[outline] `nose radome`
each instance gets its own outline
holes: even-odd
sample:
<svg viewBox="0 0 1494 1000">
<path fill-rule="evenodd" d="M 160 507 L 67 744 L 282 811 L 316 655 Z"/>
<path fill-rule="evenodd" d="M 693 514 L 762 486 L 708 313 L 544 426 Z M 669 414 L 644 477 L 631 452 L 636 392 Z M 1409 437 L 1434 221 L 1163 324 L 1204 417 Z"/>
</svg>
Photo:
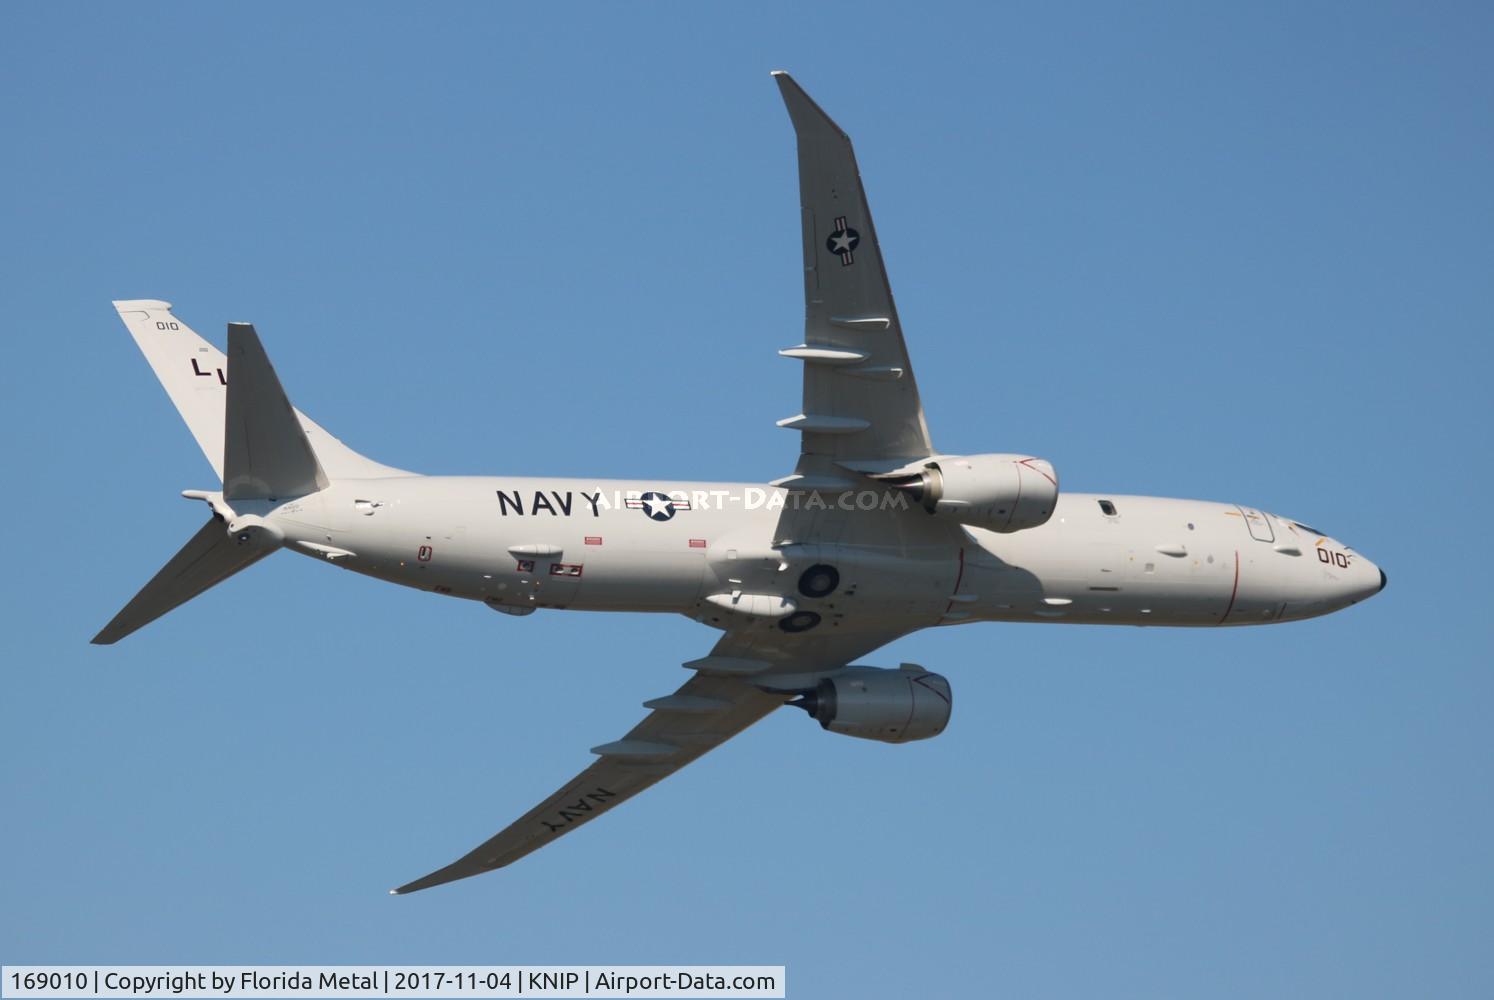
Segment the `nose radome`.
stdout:
<svg viewBox="0 0 1494 1000">
<path fill-rule="evenodd" d="M 1356 571 L 1351 571 L 1351 579 L 1345 581 L 1351 592 L 1351 601 L 1358 602 L 1372 597 L 1383 591 L 1387 582 L 1386 573 L 1377 565 L 1361 556 L 1355 561 L 1359 564 Z"/>
</svg>

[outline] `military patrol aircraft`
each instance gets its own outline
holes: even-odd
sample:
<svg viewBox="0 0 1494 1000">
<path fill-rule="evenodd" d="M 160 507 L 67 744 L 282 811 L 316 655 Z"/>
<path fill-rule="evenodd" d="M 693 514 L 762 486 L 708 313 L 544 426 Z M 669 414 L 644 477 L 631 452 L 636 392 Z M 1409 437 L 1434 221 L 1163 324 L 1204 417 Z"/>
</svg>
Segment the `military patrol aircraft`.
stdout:
<svg viewBox="0 0 1494 1000">
<path fill-rule="evenodd" d="M 933 446 L 850 140 L 786 73 L 774 73 L 797 136 L 805 283 L 805 339 L 778 353 L 803 365 L 803 409 L 777 424 L 800 434 L 800 454 L 793 473 L 771 484 L 424 476 L 377 463 L 355 452 L 290 405 L 252 325 L 228 324 L 226 358 L 154 299 L 113 304 L 221 479 L 222 489 L 184 492 L 210 507 L 211 518 L 93 641 L 111 644 L 281 548 L 387 581 L 478 602 L 511 616 L 549 609 L 671 612 L 690 616 L 722 633 L 707 654 L 683 664 L 692 675 L 677 691 L 644 702 L 650 713 L 626 735 L 591 749 L 599 758 L 560 790 L 464 857 L 393 892 L 409 892 L 504 867 L 574 830 L 688 764 L 784 704 L 796 705 L 833 733 L 894 743 L 933 737 L 945 729 L 953 704 L 948 680 L 913 664 L 884 669 L 855 662 L 894 639 L 925 627 L 990 621 L 1189 626 L 1259 625 L 1321 616 L 1365 599 L 1385 587 L 1385 575 L 1371 561 L 1313 527 L 1248 506 L 1164 498 L 1062 493 L 1050 463 L 1022 454 L 948 455 Z"/>
</svg>

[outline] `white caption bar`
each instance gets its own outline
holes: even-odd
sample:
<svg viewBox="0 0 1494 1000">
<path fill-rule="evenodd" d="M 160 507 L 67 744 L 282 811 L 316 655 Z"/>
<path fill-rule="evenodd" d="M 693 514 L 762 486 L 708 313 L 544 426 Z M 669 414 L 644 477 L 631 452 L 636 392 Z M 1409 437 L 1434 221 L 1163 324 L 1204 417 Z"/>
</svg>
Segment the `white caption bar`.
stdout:
<svg viewBox="0 0 1494 1000">
<path fill-rule="evenodd" d="M 527 997 L 552 998 L 590 997 L 663 998 L 694 997 L 785 997 L 785 966 L 213 966 L 6 966 L 1 969 L 0 996 L 7 998 L 156 998 L 169 997 L 340 998 L 462 997 Z"/>
</svg>

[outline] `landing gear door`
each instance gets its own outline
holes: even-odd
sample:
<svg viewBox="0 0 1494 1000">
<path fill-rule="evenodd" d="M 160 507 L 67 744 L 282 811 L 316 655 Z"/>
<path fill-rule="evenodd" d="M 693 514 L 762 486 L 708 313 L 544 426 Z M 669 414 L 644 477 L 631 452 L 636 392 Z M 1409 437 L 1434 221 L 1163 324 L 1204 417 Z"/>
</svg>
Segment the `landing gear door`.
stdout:
<svg viewBox="0 0 1494 1000">
<path fill-rule="evenodd" d="M 534 570 L 536 602 L 543 606 L 565 609 L 574 601 L 581 586 L 584 567 L 579 554 L 573 550 L 565 550 L 553 556 L 538 559 Z"/>
<path fill-rule="evenodd" d="M 1237 510 L 1239 510 L 1251 537 L 1258 541 L 1270 543 L 1275 541 L 1274 530 L 1269 517 L 1257 509 L 1241 507 L 1237 505 Z"/>
<path fill-rule="evenodd" d="M 509 556 L 513 558 L 512 568 L 517 578 L 511 591 L 506 584 L 500 587 L 497 603 L 507 606 L 517 605 L 531 610 L 542 607 L 564 609 L 574 601 L 581 585 L 584 568 L 580 554 L 552 543 L 527 543 L 509 547 Z"/>
</svg>

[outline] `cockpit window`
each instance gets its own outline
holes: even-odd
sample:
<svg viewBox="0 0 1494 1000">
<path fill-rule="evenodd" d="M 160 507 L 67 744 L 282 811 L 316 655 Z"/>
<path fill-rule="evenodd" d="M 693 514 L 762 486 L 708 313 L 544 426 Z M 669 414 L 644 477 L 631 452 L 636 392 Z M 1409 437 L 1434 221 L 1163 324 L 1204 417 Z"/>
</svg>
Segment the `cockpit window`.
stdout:
<svg viewBox="0 0 1494 1000">
<path fill-rule="evenodd" d="M 1115 506 L 1112 501 L 1101 499 L 1098 503 L 1103 513 L 1108 516 L 1115 516 L 1117 512 Z"/>
<path fill-rule="evenodd" d="M 1301 523 L 1302 522 L 1291 522 L 1295 527 L 1304 531 L 1310 534 L 1322 537 L 1326 537 L 1326 533 L 1314 528 Z"/>
</svg>

